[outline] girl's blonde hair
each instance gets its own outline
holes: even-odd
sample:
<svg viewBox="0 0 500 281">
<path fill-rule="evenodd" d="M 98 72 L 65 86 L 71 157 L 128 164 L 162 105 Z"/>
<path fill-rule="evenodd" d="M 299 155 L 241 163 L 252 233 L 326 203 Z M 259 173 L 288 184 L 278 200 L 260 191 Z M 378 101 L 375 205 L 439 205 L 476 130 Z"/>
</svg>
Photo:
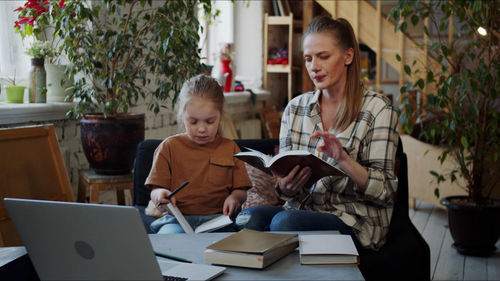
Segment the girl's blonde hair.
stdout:
<svg viewBox="0 0 500 281">
<path fill-rule="evenodd" d="M 303 38 L 305 38 L 309 35 L 315 33 L 323 33 L 330 34 L 337 43 L 344 51 L 352 48 L 354 52 L 353 60 L 348 67 L 347 80 L 344 92 L 344 98 L 335 117 L 335 128 L 341 132 L 345 130 L 356 118 L 361 109 L 363 96 L 360 72 L 360 55 L 358 43 L 351 25 L 346 19 L 342 18 L 333 19 L 331 16 L 319 16 L 314 18 L 308 26 Z"/>
<path fill-rule="evenodd" d="M 224 95 L 221 87 L 217 81 L 213 78 L 205 74 L 200 74 L 187 80 L 183 85 L 179 94 L 177 104 L 178 102 L 177 120 L 180 125 L 183 123 L 182 120 L 183 113 L 185 112 L 186 106 L 193 97 L 197 97 L 207 99 L 213 102 L 221 114 L 221 120 L 223 115 Z"/>
</svg>

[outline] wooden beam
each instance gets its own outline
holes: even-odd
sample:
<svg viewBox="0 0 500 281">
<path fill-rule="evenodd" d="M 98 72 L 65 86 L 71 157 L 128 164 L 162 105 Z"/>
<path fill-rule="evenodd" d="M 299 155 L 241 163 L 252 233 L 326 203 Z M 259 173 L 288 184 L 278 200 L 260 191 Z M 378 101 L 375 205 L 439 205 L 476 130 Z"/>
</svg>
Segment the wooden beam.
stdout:
<svg viewBox="0 0 500 281">
<path fill-rule="evenodd" d="M 359 1 L 352 1 L 354 13 L 353 27 L 356 38 L 360 37 L 359 36 L 359 12 L 360 14 L 359 5 Z"/>
<path fill-rule="evenodd" d="M 399 88 L 398 86 L 398 91 L 400 94 L 400 90 L 404 83 L 405 74 L 404 70 L 405 60 L 405 55 L 404 50 L 405 52 L 404 46 L 405 48 L 404 40 L 405 42 L 405 36 L 403 32 L 399 30 L 397 33 L 398 39 L 399 54 L 401 58 L 401 60 L 399 63 L 399 77 L 398 82 Z M 402 135 L 406 133 L 403 129 L 401 122 L 399 122 L 399 131 L 400 135 Z M 401 99 L 402 101 L 401 93 L 399 96 L 399 100 L 398 104 L 401 104 Z"/>
<path fill-rule="evenodd" d="M 303 26 L 302 27 L 303 30 L 302 34 L 306 33 L 307 27 L 312 20 L 313 18 L 314 2 L 312 1 L 307 0 L 303 2 L 303 18 L 302 22 Z M 302 87 L 301 92 L 306 92 L 315 90 L 312 81 L 309 76 L 309 75 L 305 66 L 304 60 L 302 55 L 301 54 L 302 66 Z M 302 44 L 302 42 L 299 43 Z"/>
<path fill-rule="evenodd" d="M 381 0 L 377 0 L 377 6 L 376 37 L 377 35 L 376 42 L 376 91 L 380 91 L 381 84 L 382 66 L 381 68 L 382 60 L 382 39 L 381 41 L 382 33 L 382 9 Z"/>
<path fill-rule="evenodd" d="M 403 87 L 405 73 L 404 69 L 405 61 L 405 36 L 403 32 L 399 30 L 397 33 L 398 37 L 398 46 L 399 52 L 398 52 L 401 58 L 401 60 L 399 64 L 399 88 Z"/>
<path fill-rule="evenodd" d="M 293 55 L 293 13 L 290 13 L 288 19 L 289 17 L 288 28 L 289 32 L 288 37 L 288 56 L 289 60 L 288 67 L 288 82 L 287 80 L 288 87 L 287 96 L 289 101 L 291 100 L 293 96 L 292 89 L 292 81 L 293 73 L 292 73 Z"/>
<path fill-rule="evenodd" d="M 429 61 L 429 36 L 424 32 L 424 60 L 423 62 L 425 71 L 423 72 L 425 76 L 423 77 L 424 81 L 426 80 L 428 71 Z M 426 97 L 429 91 L 429 86 L 426 85 L 422 91 L 422 95 L 420 97 L 421 105 L 425 104 L 427 102 Z M 429 31 L 429 20 L 427 16 L 424 21 L 424 25 Z"/>
<path fill-rule="evenodd" d="M 264 50 L 263 71 L 264 69 L 263 85 L 264 89 L 269 90 L 268 83 L 267 67 L 268 55 L 268 13 L 265 13 L 264 18 L 264 23 L 263 27 L 264 31 L 263 50 Z"/>
</svg>

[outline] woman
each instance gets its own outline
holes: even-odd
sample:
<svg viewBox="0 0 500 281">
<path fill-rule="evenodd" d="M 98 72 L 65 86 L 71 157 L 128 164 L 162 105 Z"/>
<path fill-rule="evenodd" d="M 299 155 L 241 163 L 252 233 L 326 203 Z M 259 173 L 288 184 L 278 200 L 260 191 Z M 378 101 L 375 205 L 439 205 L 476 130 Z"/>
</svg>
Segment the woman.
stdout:
<svg viewBox="0 0 500 281">
<path fill-rule="evenodd" d="M 360 70 L 359 47 L 351 26 L 345 19 L 333 19 L 327 16 L 322 16 L 314 19 L 309 25 L 303 39 L 305 66 L 317 89 L 316 91 L 303 94 L 290 101 L 283 113 L 280 132 L 280 150 L 308 150 L 334 166 L 344 171 L 347 176 L 332 176 L 323 178 L 311 186 L 304 186 L 311 174 L 310 168 L 297 166 L 285 177 L 277 177 L 276 193 L 286 201 L 283 207 L 275 206 L 254 207 L 241 212 L 236 221 L 239 226 L 260 230 L 283 231 L 324 230 L 336 230 L 352 236 L 355 243 L 366 248 L 378 249 L 385 243 L 393 208 L 393 196 L 397 186 L 397 179 L 393 171 L 396 148 L 398 143 L 397 114 L 387 98 L 377 93 L 364 89 L 360 81 Z"/>
</svg>

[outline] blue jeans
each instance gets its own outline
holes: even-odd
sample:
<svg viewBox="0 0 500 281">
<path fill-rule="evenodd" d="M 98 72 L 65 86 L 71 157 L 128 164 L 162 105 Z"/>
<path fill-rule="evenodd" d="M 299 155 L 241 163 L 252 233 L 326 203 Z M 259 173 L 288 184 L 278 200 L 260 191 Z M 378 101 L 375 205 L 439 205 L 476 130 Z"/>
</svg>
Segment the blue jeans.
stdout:
<svg viewBox="0 0 500 281">
<path fill-rule="evenodd" d="M 152 231 L 159 234 L 168 234 L 185 233 L 181 226 L 178 222 L 176 218 L 172 215 L 168 214 L 164 216 L 153 221 L 150 226 Z M 220 216 L 220 214 L 216 214 L 212 215 L 189 215 L 185 216 L 186 219 L 193 229 L 194 229 L 203 223 L 216 217 Z M 216 231 L 220 232 L 230 232 L 236 230 L 232 224 Z"/>
<path fill-rule="evenodd" d="M 336 216 L 332 214 L 306 210 L 285 210 L 279 206 L 257 206 L 246 209 L 239 213 L 235 221 L 235 226 L 239 229 L 247 228 L 260 231 L 302 231 L 325 230 L 337 230 L 342 234 L 346 234 L 351 236 L 357 246 L 361 246 L 352 229 Z"/>
</svg>

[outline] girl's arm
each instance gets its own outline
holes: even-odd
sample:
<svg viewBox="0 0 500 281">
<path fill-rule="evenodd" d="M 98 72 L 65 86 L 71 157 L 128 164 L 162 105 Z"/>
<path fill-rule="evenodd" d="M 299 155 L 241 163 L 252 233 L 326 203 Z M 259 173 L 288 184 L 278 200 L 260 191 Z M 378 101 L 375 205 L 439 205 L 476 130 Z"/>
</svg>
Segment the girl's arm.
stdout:
<svg viewBox="0 0 500 281">
<path fill-rule="evenodd" d="M 223 214 L 232 217 L 236 215 L 240 210 L 241 209 L 241 205 L 245 202 L 247 195 L 247 194 L 246 190 L 238 189 L 236 189 L 232 191 L 232 192 L 226 199 L 224 202 L 223 209 Z"/>
<path fill-rule="evenodd" d="M 167 189 L 154 185 L 148 185 L 152 190 L 150 194 L 151 200 L 154 204 L 156 207 L 160 203 L 171 203 L 175 206 L 176 204 L 176 200 L 174 195 L 169 201 L 166 197 L 171 193 L 168 189 Z"/>
</svg>

